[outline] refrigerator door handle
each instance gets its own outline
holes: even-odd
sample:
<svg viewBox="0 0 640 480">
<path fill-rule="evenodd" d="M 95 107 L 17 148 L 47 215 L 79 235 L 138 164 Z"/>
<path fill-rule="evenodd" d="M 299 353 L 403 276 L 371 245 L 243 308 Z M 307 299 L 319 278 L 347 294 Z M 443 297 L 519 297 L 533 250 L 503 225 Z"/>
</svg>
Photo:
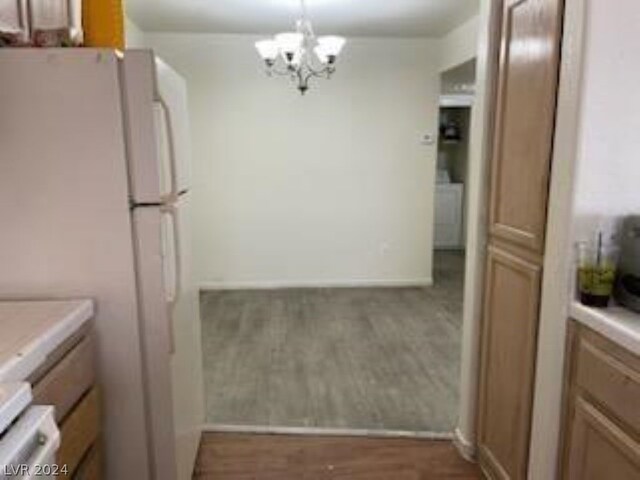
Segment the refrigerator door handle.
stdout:
<svg viewBox="0 0 640 480">
<path fill-rule="evenodd" d="M 172 230 L 174 250 L 174 283 L 172 291 L 172 296 L 167 300 L 169 313 L 168 317 L 169 325 L 170 347 L 170 353 L 175 353 L 175 342 L 173 326 L 173 312 L 176 304 L 181 295 L 182 283 L 182 273 L 181 246 L 180 231 L 179 226 L 178 211 L 175 205 L 171 204 L 161 206 L 161 212 L 172 217 Z"/>
<path fill-rule="evenodd" d="M 166 203 L 169 203 L 177 201 L 179 194 L 177 160 L 173 122 L 172 119 L 171 111 L 166 101 L 160 96 L 158 96 L 157 103 L 163 111 L 166 124 L 167 138 L 169 153 L 169 166 L 171 181 L 171 192 L 162 196 L 161 200 Z"/>
</svg>

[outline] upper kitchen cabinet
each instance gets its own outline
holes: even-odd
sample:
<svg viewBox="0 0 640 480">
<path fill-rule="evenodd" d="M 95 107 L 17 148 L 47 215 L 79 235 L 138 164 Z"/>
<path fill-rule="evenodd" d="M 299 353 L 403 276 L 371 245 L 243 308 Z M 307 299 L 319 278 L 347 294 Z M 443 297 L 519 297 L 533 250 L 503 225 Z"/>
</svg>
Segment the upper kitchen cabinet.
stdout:
<svg viewBox="0 0 640 480">
<path fill-rule="evenodd" d="M 555 117 L 559 62 L 559 52 L 562 18 L 562 0 L 509 0 L 504 2 L 496 123 L 492 169 L 492 182 L 490 212 L 490 233 L 495 236 L 539 252 L 543 251 L 547 213 L 548 190 Z"/>
</svg>

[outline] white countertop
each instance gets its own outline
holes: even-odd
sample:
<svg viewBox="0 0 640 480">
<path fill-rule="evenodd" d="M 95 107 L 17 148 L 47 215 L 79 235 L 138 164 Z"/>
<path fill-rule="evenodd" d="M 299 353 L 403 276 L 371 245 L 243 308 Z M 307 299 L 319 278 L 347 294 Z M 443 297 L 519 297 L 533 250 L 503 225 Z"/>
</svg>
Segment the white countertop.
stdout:
<svg viewBox="0 0 640 480">
<path fill-rule="evenodd" d="M 32 392 L 28 383 L 21 382 L 19 383 L 12 383 L 0 384 L 0 437 L 11 424 L 32 402 Z"/>
<path fill-rule="evenodd" d="M 619 306 L 613 306 L 603 309 L 592 308 L 584 306 L 579 301 L 575 301 L 571 304 L 570 311 L 570 316 L 576 320 L 594 330 L 615 343 L 640 356 L 640 314 Z"/>
<path fill-rule="evenodd" d="M 58 347 L 94 315 L 94 306 L 92 300 L 71 300 L 69 301 L 0 301 L 0 382 L 16 382 L 23 381 L 45 361 L 46 357 Z"/>
</svg>

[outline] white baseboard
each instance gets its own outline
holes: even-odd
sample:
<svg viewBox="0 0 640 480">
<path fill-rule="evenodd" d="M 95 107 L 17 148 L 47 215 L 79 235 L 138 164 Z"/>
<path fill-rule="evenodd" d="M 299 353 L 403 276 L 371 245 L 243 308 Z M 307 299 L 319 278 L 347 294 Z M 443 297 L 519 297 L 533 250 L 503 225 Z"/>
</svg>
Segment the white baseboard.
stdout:
<svg viewBox="0 0 640 480">
<path fill-rule="evenodd" d="M 419 439 L 442 440 L 450 441 L 454 438 L 454 434 L 447 432 L 438 432 L 416 431 L 363 429 L 324 428 L 312 427 L 288 427 L 266 426 L 236 425 L 214 424 L 205 424 L 203 427 L 203 433 L 223 433 L 277 435 L 295 435 L 318 436 L 347 437 L 390 438 Z"/>
<path fill-rule="evenodd" d="M 369 288 L 374 287 L 383 288 L 416 287 L 428 287 L 433 285 L 433 278 L 418 278 L 416 279 L 386 279 L 374 280 L 370 279 L 348 280 L 319 280 L 297 281 L 207 281 L 198 283 L 200 290 L 257 290 L 280 289 L 324 288 Z"/>
<path fill-rule="evenodd" d="M 476 462 L 476 450 L 474 445 L 466 439 L 460 430 L 457 427 L 454 432 L 453 439 L 453 443 L 459 452 L 462 457 L 466 460 L 470 462 Z"/>
</svg>

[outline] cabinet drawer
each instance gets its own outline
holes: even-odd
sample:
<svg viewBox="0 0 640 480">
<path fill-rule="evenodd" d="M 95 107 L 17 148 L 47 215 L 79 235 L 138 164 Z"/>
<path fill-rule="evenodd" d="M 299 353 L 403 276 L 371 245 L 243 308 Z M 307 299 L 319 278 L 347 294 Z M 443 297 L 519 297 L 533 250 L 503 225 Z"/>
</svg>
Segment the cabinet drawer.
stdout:
<svg viewBox="0 0 640 480">
<path fill-rule="evenodd" d="M 88 390 L 92 387 L 95 382 L 94 355 L 94 341 L 92 335 L 86 336 L 70 351 L 41 379 L 33 387 L 34 400 L 36 404 L 51 405 L 55 406 L 55 415 L 58 422 L 66 418 L 72 408 Z"/>
<path fill-rule="evenodd" d="M 68 478 L 72 478 L 83 458 L 91 448 L 97 441 L 100 431 L 100 426 L 99 395 L 97 388 L 93 388 L 70 414 L 61 427 L 61 445 L 57 455 L 57 463 L 60 465 L 66 465 L 68 469 Z"/>
<path fill-rule="evenodd" d="M 577 356 L 576 377 L 576 384 L 589 394 L 611 414 L 626 424 L 634 430 L 640 433 L 640 408 L 638 408 L 638 402 L 640 398 L 640 372 L 631 367 L 627 359 L 620 358 L 617 354 L 618 347 L 614 345 L 608 345 L 605 340 L 595 336 L 583 335 L 579 341 Z"/>
</svg>

